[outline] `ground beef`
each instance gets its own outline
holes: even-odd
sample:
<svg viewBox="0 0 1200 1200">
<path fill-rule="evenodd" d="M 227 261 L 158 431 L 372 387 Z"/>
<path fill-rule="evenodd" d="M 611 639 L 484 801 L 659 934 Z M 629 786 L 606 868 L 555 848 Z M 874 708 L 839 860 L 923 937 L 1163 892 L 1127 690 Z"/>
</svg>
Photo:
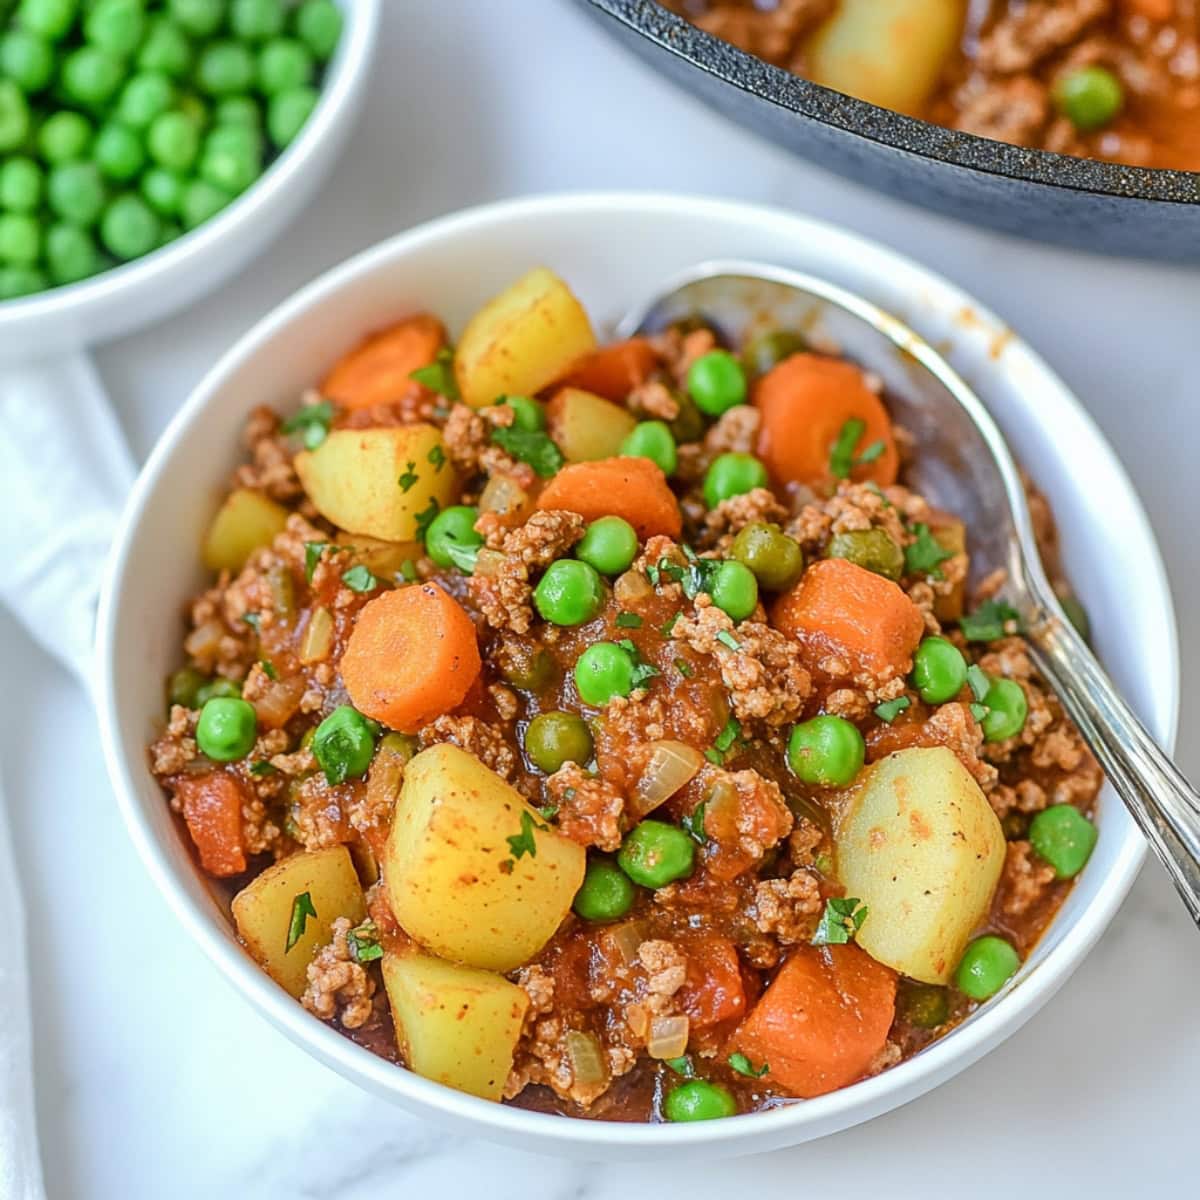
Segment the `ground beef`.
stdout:
<svg viewBox="0 0 1200 1200">
<path fill-rule="evenodd" d="M 787 511 L 770 490 L 763 488 L 755 488 L 749 492 L 722 500 L 716 508 L 707 512 L 705 519 L 705 541 L 706 545 L 725 535 L 735 535 L 748 525 L 756 523 L 780 523 L 786 519 Z"/>
<path fill-rule="evenodd" d="M 625 807 L 625 799 L 621 792 L 605 779 L 591 776 L 578 764 L 569 761 L 545 780 L 545 792 L 548 803 L 556 807 L 557 832 L 582 846 L 594 846 L 609 852 L 617 850 L 622 842 L 622 819 Z"/>
<path fill-rule="evenodd" d="M 529 485 L 533 480 L 533 470 L 526 464 L 519 464 L 491 441 L 493 430 L 511 426 L 515 415 L 513 409 L 506 405 L 492 405 L 478 410 L 458 402 L 451 409 L 442 431 L 445 450 L 452 463 L 465 475 L 470 476 L 483 472 L 489 474 L 505 474 L 525 479 Z"/>
<path fill-rule="evenodd" d="M 161 779 L 181 773 L 198 757 L 198 749 L 194 736 L 195 725 L 198 719 L 198 712 L 179 705 L 173 705 L 170 710 L 168 724 L 162 735 L 151 744 L 150 751 L 151 770 L 153 774 Z"/>
<path fill-rule="evenodd" d="M 1050 116 L 1050 101 L 1047 89 L 1034 79 L 1024 76 L 986 81 L 976 80 L 961 91 L 959 108 L 954 126 L 961 131 L 1019 146 L 1031 146 L 1039 144 Z"/>
<path fill-rule="evenodd" d="M 307 969 L 308 985 L 300 1000 L 303 1006 L 322 1020 L 338 1019 L 345 1029 L 360 1028 L 371 1016 L 376 985 L 365 968 L 352 960 L 347 938 L 352 922 L 341 916 L 333 922 L 331 942 L 320 949 Z"/>
<path fill-rule="evenodd" d="M 351 785 L 330 785 L 322 774 L 314 774 L 299 782 L 290 790 L 289 823 L 288 828 L 293 837 L 307 849 L 319 849 L 343 843 L 346 835 L 346 816 L 343 805 L 349 808 Z"/>
<path fill-rule="evenodd" d="M 419 730 L 418 739 L 421 749 L 443 743 L 451 743 L 472 754 L 487 767 L 506 780 L 512 781 L 516 775 L 518 764 L 516 754 L 503 730 L 473 716 L 458 716 L 444 715 Z"/>
<path fill-rule="evenodd" d="M 1055 869 L 1037 857 L 1029 841 L 1014 841 L 1008 843 L 1000 891 L 1002 912 L 1009 917 L 1020 916 L 1038 903 L 1055 880 Z"/>
<path fill-rule="evenodd" d="M 797 44 L 802 36 L 813 28 L 833 10 L 836 0 L 779 0 L 778 5 L 738 7 L 719 5 L 697 17 L 695 23 L 707 32 L 738 45 L 750 53 L 775 64 L 800 69 Z"/>
<path fill-rule="evenodd" d="M 913 494 L 898 486 L 884 490 L 862 484 L 842 482 L 833 496 L 820 498 L 814 496 L 801 506 L 786 531 L 797 540 L 810 558 L 819 556 L 832 535 L 880 528 L 899 545 L 903 546 L 913 541 L 913 536 L 905 529 L 906 507 L 912 504 Z M 924 520 L 928 518 L 928 508 L 923 503 L 911 519 Z"/>
<path fill-rule="evenodd" d="M 628 399 L 628 405 L 634 412 L 646 419 L 655 419 L 670 422 L 678 417 L 680 409 L 679 403 L 667 385 L 659 380 L 649 380 L 634 388 Z"/>
<path fill-rule="evenodd" d="M 761 881 L 756 884 L 752 914 L 754 923 L 761 932 L 772 935 L 785 945 L 808 943 L 811 939 L 823 904 L 817 879 L 807 871 L 798 870 L 786 879 L 774 879 Z"/>
<path fill-rule="evenodd" d="M 686 331 L 674 326 L 650 338 L 651 343 L 675 384 L 681 387 L 685 386 L 687 373 L 695 360 L 716 347 L 716 338 L 710 329 L 703 328 Z"/>
<path fill-rule="evenodd" d="M 243 435 L 243 441 L 250 454 L 251 462 L 238 467 L 234 474 L 233 487 L 260 491 L 276 501 L 290 503 L 302 497 L 303 491 L 293 465 L 293 453 L 286 436 L 280 433 L 281 419 L 270 407 L 258 406 L 249 414 Z M 305 397 L 305 403 L 317 403 L 321 399 L 314 392 Z"/>
<path fill-rule="evenodd" d="M 976 53 L 976 65 L 985 73 L 1010 75 L 1028 71 L 1040 61 L 1076 40 L 1088 26 L 1110 13 L 1112 6 L 1111 0 L 1032 0 L 1032 2 L 1014 7 L 997 21 L 981 40 Z"/>
<path fill-rule="evenodd" d="M 642 941 L 637 952 L 638 961 L 646 972 L 646 986 L 649 993 L 656 996 L 671 997 L 686 983 L 687 971 L 687 958 L 672 942 L 661 939 Z"/>
<path fill-rule="evenodd" d="M 951 749 L 985 792 L 996 783 L 997 769 L 980 757 L 984 744 L 982 727 L 972 714 L 967 704 L 954 702 L 937 706 L 926 721 L 925 728 L 933 744 L 943 745 Z"/>
</svg>

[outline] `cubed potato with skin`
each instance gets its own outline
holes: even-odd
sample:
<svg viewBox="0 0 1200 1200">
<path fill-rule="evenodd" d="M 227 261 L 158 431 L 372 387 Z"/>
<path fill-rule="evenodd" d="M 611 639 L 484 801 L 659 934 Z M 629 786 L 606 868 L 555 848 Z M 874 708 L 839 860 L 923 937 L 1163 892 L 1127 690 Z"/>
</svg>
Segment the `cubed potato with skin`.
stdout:
<svg viewBox="0 0 1200 1200">
<path fill-rule="evenodd" d="M 395 427 L 334 430 L 315 451 L 304 451 L 295 458 L 295 468 L 307 495 L 322 516 L 344 531 L 394 543 L 413 542 L 417 536 L 417 518 L 434 500 L 440 508 L 454 502 L 458 487 L 458 478 L 445 453 L 440 430 L 426 423 Z"/>
<path fill-rule="evenodd" d="M 299 852 L 277 862 L 252 881 L 232 901 L 232 912 L 239 936 L 253 958 L 286 990 L 298 999 L 307 985 L 307 968 L 317 951 L 330 941 L 332 925 L 341 916 L 358 925 L 365 917 L 364 894 L 347 848 L 339 845 L 317 850 Z M 303 930 L 289 949 L 288 944 L 297 899 L 307 894 L 314 915 L 306 915 Z"/>
<path fill-rule="evenodd" d="M 287 510 L 260 492 L 249 489 L 237 489 L 229 494 L 211 523 L 203 547 L 204 564 L 211 570 L 239 572 L 256 549 L 269 545 L 285 526 L 288 514 Z"/>
<path fill-rule="evenodd" d="M 617 455 L 624 440 L 638 424 L 628 410 L 597 395 L 568 386 L 557 391 L 547 406 L 548 431 L 568 462 L 599 460 Z"/>
<path fill-rule="evenodd" d="M 471 318 L 456 347 L 454 372 L 463 401 L 475 408 L 491 404 L 503 395 L 532 395 L 556 381 L 581 358 L 595 348 L 595 339 L 587 313 L 564 282 L 549 269 L 535 268 L 489 302 Z"/>
<path fill-rule="evenodd" d="M 558 834 L 512 787 L 472 755 L 450 744 L 439 744 L 416 755 L 407 766 L 384 854 L 383 874 L 392 910 L 403 930 L 439 957 L 490 970 L 509 971 L 528 961 L 546 944 L 566 915 L 583 878 L 586 858 L 583 848 Z"/>
<path fill-rule="evenodd" d="M 987 913 L 1005 861 L 1005 840 L 1000 823 L 976 782 L 955 755 L 946 747 L 916 747 L 897 751 L 867 768 L 851 791 L 834 828 L 836 875 L 847 896 L 859 898 L 870 910 L 855 939 L 873 958 L 912 978 L 931 984 L 948 984 L 969 939 Z"/>
<path fill-rule="evenodd" d="M 495 1101 L 501 1099 L 529 1003 L 527 993 L 498 974 L 455 964 L 419 953 L 388 953 L 382 959 L 382 972 L 395 1028 L 398 1047 L 407 1066 L 415 1073 L 458 1090 Z"/>
</svg>

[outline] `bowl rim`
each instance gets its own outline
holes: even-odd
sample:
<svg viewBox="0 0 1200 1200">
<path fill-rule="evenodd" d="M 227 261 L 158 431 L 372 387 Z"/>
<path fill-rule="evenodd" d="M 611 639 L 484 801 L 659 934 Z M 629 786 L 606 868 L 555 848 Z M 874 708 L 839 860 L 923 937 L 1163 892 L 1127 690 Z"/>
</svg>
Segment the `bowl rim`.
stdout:
<svg viewBox="0 0 1200 1200">
<path fill-rule="evenodd" d="M 314 151 L 337 126 L 341 110 L 356 96 L 357 78 L 369 58 L 378 29 L 382 0 L 343 0 L 340 4 L 345 20 L 341 41 L 327 68 L 317 105 L 296 138 L 275 158 L 256 181 L 215 216 L 166 245 L 136 259 L 109 268 L 89 278 L 0 303 L 0 335 L 8 324 L 76 316 L 106 305 L 130 303 L 130 294 L 166 286 L 171 273 L 211 253 L 226 236 L 269 212 L 278 193 L 287 189 L 305 169 Z"/>
<path fill-rule="evenodd" d="M 217 361 L 179 409 L 149 455 L 124 509 L 106 569 L 97 620 L 96 701 L 107 769 L 126 827 L 149 873 L 184 927 L 236 990 L 297 1045 L 354 1082 L 421 1115 L 433 1115 L 481 1136 L 541 1142 L 547 1152 L 706 1150 L 731 1154 L 806 1140 L 801 1131 L 811 1123 L 821 1132 L 844 1128 L 912 1099 L 970 1065 L 1031 1017 L 1069 977 L 1111 921 L 1138 872 L 1147 848 L 1131 819 L 1111 869 L 1090 904 L 1064 932 L 1048 958 L 966 1024 L 908 1060 L 878 1075 L 819 1098 L 713 1122 L 653 1125 L 565 1118 L 483 1100 L 424 1079 L 375 1055 L 313 1017 L 251 961 L 213 910 L 190 895 L 140 804 L 134 763 L 121 753 L 121 710 L 113 651 L 120 622 L 124 575 L 143 510 L 164 481 L 164 469 L 228 376 L 293 319 L 384 265 L 430 245 L 503 223 L 566 215 L 676 216 L 685 207 L 693 216 L 781 222 L 814 237 L 825 233 L 858 244 L 888 266 L 918 273 L 947 293 L 962 297 L 982 321 L 999 323 L 990 311 L 942 276 L 886 246 L 828 223 L 774 207 L 681 194 L 652 192 L 586 192 L 534 196 L 480 205 L 424 223 L 369 247 L 322 274 L 256 322 Z M 1172 667 L 1156 713 L 1147 713 L 1147 722 L 1169 750 L 1174 744 L 1180 701 L 1178 633 L 1168 579 L 1149 520 L 1125 470 L 1092 418 L 1031 347 L 1020 343 L 1032 363 L 1058 391 L 1105 466 L 1127 491 L 1128 517 L 1149 563 L 1148 600 L 1162 611 Z"/>
<path fill-rule="evenodd" d="M 762 60 L 693 25 L 653 0 L 582 0 L 588 7 L 626 27 L 638 36 L 698 70 L 764 102 L 869 141 L 954 167 L 1060 190 L 1188 206 L 1200 204 L 1200 172 L 1138 166 L 1062 154 L 1037 148 L 1023 147 L 948 128 L 838 92 Z"/>
</svg>

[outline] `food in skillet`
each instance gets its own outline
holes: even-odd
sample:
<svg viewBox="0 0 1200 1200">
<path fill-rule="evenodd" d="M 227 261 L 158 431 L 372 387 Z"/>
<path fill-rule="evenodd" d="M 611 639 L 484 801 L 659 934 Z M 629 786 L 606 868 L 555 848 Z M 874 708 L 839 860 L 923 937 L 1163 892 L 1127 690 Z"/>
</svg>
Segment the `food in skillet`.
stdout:
<svg viewBox="0 0 1200 1200">
<path fill-rule="evenodd" d="M 764 59 L 840 91 L 956 129 L 1020 145 L 1144 166 L 1200 170 L 1200 9 L 1192 0 L 893 0 L 664 0 L 666 6 L 694 21 L 700 27 Z"/>
<path fill-rule="evenodd" d="M 539 268 L 482 308 L 451 348 L 435 316 L 410 316 L 348 353 L 293 413 L 256 409 L 246 430 L 249 452 L 208 532 L 203 554 L 215 582 L 192 604 L 182 666 L 170 680 L 170 719 L 150 758 L 207 874 L 228 886 L 238 932 L 249 953 L 311 1012 L 411 1071 L 481 1096 L 584 1117 L 681 1121 L 723 1116 L 839 1089 L 914 1054 L 1004 987 L 1053 915 L 1093 847 L 1098 767 L 1036 673 L 994 577 L 967 596 L 969 529 L 899 483 L 910 449 L 873 377 L 786 329 L 765 329 L 742 346 L 726 346 L 699 318 L 657 336 L 598 346 L 586 313 L 562 281 Z M 1034 496 L 1044 551 L 1055 570 L 1051 517 Z"/>
</svg>

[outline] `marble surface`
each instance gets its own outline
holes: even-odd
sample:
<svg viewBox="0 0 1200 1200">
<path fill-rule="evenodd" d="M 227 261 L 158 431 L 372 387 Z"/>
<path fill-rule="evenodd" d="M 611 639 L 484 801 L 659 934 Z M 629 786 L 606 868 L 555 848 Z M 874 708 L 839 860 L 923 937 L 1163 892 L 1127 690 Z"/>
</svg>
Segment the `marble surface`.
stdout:
<svg viewBox="0 0 1200 1200">
<path fill-rule="evenodd" d="M 605 1200 L 631 1195 L 715 1197 L 750 1188 L 759 1196 L 925 1197 L 932 1193 L 1006 1197 L 1015 1186 L 1075 1196 L 1185 1191 L 1200 1058 L 1200 944 L 1159 870 L 1149 865 L 1102 943 L 1054 1001 L 1005 1046 L 940 1090 L 884 1118 L 826 1141 L 746 1162 L 577 1165 L 450 1137 L 359 1092 L 294 1049 L 231 993 L 161 905 L 122 830 L 107 783 L 91 714 L 77 687 L 0 616 L 0 746 L 23 885 L 30 909 L 38 1115 L 51 1197 L 337 1197 L 440 1195 Z M 764 200 L 839 221 L 922 259 L 974 292 L 1041 349 L 1089 406 L 1129 467 L 1157 529 L 1179 605 L 1184 680 L 1200 677 L 1200 545 L 1194 529 L 1198 437 L 1194 273 L 1056 251 L 981 232 L 901 206 L 794 161 L 703 110 L 609 45 L 565 0 L 441 0 L 436 6 L 391 0 L 367 113 L 334 177 L 282 242 L 217 295 L 178 318 L 98 351 L 97 359 L 139 458 L 197 378 L 245 327 L 315 273 L 392 232 L 456 207 L 532 191 L 622 187 L 676 189 Z M 1200 700 L 1185 686 L 1180 759 L 1200 777 Z"/>
</svg>

